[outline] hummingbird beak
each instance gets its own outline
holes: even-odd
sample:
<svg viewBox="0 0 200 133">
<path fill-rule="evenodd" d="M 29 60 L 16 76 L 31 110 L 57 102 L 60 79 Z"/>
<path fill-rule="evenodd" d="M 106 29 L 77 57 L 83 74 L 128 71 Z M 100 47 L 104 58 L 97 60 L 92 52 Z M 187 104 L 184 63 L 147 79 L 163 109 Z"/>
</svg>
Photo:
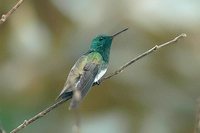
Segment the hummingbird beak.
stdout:
<svg viewBox="0 0 200 133">
<path fill-rule="evenodd" d="M 124 29 L 116 33 L 111 36 L 112 38 L 112 39 L 116 36 L 129 29 L 127 28 Z"/>
</svg>

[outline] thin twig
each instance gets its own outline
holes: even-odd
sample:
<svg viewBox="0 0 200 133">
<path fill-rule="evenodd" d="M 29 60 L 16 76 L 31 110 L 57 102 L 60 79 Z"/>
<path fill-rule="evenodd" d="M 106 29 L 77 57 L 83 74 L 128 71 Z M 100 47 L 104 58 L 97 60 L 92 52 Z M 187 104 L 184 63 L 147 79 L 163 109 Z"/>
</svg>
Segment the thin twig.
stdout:
<svg viewBox="0 0 200 133">
<path fill-rule="evenodd" d="M 135 58 L 128 62 L 124 65 L 119 68 L 119 69 L 105 77 L 102 78 L 98 81 L 99 82 L 94 84 L 94 85 L 98 85 L 104 81 L 120 73 L 129 66 L 131 65 L 142 58 L 158 50 L 159 49 L 168 45 L 176 43 L 178 40 L 184 37 L 186 37 L 186 35 L 187 34 L 183 33 L 178 36 L 174 38 L 174 39 L 160 45 L 156 45 L 147 51 L 139 55 Z"/>
<path fill-rule="evenodd" d="M 35 121 L 40 118 L 45 116 L 45 115 L 51 111 L 56 108 L 63 103 L 69 99 L 63 99 L 50 106 L 44 110 L 28 120 L 24 120 L 24 122 L 16 128 L 9 133 L 16 133 L 27 126 Z"/>
<path fill-rule="evenodd" d="M 73 128 L 73 133 L 80 133 L 80 129 L 81 123 L 80 113 L 78 109 L 75 109 L 74 112 L 75 118 L 75 122 Z"/>
<path fill-rule="evenodd" d="M 13 9 L 9 10 L 6 14 L 3 14 L 0 20 L 0 24 L 3 24 L 7 19 L 10 15 L 12 15 L 23 2 L 23 0 L 19 0 L 12 8 Z"/>
<path fill-rule="evenodd" d="M 97 82 L 100 83 L 120 73 L 126 68 L 135 62 L 144 57 L 157 50 L 170 44 L 174 44 L 176 42 L 180 39 L 187 36 L 185 35 L 187 34 L 182 34 L 178 36 L 172 40 L 169 41 L 163 44 L 159 45 L 157 45 L 140 55 L 130 61 L 124 65 L 119 69 L 117 70 L 113 73 L 99 80 L 101 81 Z M 48 113 L 63 103 L 69 99 L 65 99 L 60 101 L 59 101 L 47 108 L 33 117 L 28 120 L 26 120 L 20 125 L 16 128 L 9 133 L 16 133 L 24 128 L 33 122 L 43 117 Z M 93 86 L 97 85 L 98 84 L 94 84 Z"/>
</svg>

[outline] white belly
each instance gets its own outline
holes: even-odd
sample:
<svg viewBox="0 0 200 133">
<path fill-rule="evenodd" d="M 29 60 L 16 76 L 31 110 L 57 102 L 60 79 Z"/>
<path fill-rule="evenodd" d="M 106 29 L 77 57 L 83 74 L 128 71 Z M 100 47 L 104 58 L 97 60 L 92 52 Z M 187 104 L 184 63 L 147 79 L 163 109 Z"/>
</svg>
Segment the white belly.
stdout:
<svg viewBox="0 0 200 133">
<path fill-rule="evenodd" d="M 94 82 L 96 82 L 106 73 L 107 69 L 107 68 L 103 70 L 99 73 L 97 75 L 95 78 Z"/>
</svg>

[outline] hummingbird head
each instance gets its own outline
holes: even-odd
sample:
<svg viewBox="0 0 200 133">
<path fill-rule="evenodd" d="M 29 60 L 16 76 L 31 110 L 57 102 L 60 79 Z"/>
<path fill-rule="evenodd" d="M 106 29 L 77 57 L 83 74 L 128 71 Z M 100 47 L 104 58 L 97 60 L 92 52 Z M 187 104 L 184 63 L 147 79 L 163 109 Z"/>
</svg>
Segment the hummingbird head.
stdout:
<svg viewBox="0 0 200 133">
<path fill-rule="evenodd" d="M 110 50 L 112 42 L 112 41 L 115 37 L 116 36 L 125 31 L 129 29 L 127 28 L 125 29 L 124 29 L 110 36 L 106 35 L 100 35 L 94 38 L 92 41 L 90 48 L 90 50 L 98 52 L 102 55 L 104 60 L 107 61 L 108 61 L 109 57 Z"/>
<path fill-rule="evenodd" d="M 111 46 L 111 45 L 113 38 L 112 36 L 102 35 L 98 35 L 100 36 L 95 37 L 92 41 L 90 48 L 91 49 L 98 52 L 102 51 L 106 51 L 105 50 L 110 48 Z"/>
</svg>

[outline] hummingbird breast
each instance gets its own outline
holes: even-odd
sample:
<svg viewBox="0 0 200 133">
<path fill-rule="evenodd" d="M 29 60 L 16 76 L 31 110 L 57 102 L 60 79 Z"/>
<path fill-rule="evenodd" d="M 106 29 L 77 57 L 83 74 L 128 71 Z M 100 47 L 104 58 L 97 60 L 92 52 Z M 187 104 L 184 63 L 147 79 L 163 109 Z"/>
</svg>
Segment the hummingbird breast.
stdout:
<svg viewBox="0 0 200 133">
<path fill-rule="evenodd" d="M 103 68 L 102 66 L 95 78 L 94 82 L 96 82 L 100 79 L 101 79 L 102 76 L 106 73 L 108 66 L 106 65 L 107 66 L 103 65 Z"/>
</svg>

